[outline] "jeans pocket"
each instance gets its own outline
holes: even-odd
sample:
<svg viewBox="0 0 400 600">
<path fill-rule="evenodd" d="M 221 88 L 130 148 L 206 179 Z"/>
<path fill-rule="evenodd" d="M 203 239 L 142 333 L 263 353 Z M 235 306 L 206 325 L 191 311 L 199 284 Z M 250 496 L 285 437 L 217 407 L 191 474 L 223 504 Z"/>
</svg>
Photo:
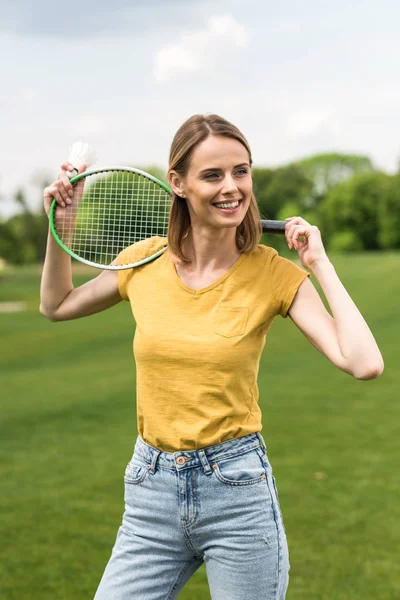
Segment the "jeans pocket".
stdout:
<svg viewBox="0 0 400 600">
<path fill-rule="evenodd" d="M 264 466 L 258 454 L 254 449 L 245 453 L 227 458 L 218 459 L 211 464 L 218 481 L 224 484 L 232 486 L 243 486 L 256 484 L 266 479 L 265 470 Z"/>
<path fill-rule="evenodd" d="M 145 478 L 148 472 L 148 468 L 146 464 L 141 464 L 133 460 L 128 463 L 125 471 L 124 480 L 126 484 L 138 484 L 142 482 Z"/>
</svg>

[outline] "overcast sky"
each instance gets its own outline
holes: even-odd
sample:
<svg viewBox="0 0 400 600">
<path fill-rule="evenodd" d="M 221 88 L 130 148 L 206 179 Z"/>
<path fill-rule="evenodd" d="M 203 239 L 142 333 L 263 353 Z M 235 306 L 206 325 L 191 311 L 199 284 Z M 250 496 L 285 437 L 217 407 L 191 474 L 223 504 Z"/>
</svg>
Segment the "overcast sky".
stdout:
<svg viewBox="0 0 400 600">
<path fill-rule="evenodd" d="M 377 166 L 389 172 L 396 170 L 400 154 L 400 5 L 399 0 L 335 0 L 287 0 L 281 3 L 274 0 L 116 0 L 111 4 L 102 0 L 71 0 L 63 5 L 45 0 L 18 0 L 9 3 L 0 0 L 0 217 L 10 214 L 16 208 L 11 198 L 17 187 L 24 186 L 37 204 L 40 192 L 31 185 L 43 174 L 55 179 L 60 163 L 68 158 L 68 147 L 76 140 L 88 141 L 98 154 L 97 164 L 159 165 L 166 169 L 170 142 L 181 123 L 194 113 L 216 112 L 235 123 L 249 139 L 256 165 L 274 166 L 318 152 L 337 151 L 368 154 Z"/>
</svg>

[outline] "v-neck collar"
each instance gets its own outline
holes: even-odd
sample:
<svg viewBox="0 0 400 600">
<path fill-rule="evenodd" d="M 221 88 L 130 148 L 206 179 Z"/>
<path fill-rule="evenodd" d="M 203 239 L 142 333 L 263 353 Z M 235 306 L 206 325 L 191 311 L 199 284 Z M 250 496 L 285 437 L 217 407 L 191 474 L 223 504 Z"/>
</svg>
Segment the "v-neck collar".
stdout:
<svg viewBox="0 0 400 600">
<path fill-rule="evenodd" d="M 208 286 L 203 288 L 198 289 L 194 289 L 186 285 L 180 278 L 176 270 L 175 264 L 168 258 L 169 265 L 172 271 L 174 277 L 180 287 L 185 291 L 193 295 L 200 295 L 205 293 L 209 291 L 219 285 L 229 277 L 239 266 L 243 261 L 248 254 L 242 253 L 225 273 L 224 275 Z"/>
</svg>

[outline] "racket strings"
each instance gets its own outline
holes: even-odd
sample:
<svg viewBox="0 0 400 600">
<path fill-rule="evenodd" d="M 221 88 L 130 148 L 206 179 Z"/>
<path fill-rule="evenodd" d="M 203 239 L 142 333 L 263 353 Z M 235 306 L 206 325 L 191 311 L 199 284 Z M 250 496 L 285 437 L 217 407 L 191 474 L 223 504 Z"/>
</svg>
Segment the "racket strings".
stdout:
<svg viewBox="0 0 400 600">
<path fill-rule="evenodd" d="M 124 263 L 131 264 L 147 258 L 160 248 L 160 238 L 166 238 L 168 229 L 168 220 L 170 205 L 170 195 L 162 187 L 140 174 L 122 171 L 115 171 L 105 174 L 89 175 L 77 182 L 73 189 L 72 203 L 65 208 L 57 207 L 55 217 L 55 228 L 60 239 L 70 250 L 84 260 L 102 265 L 108 265 L 124 250 Z M 140 241 L 137 247 L 130 247 Z"/>
</svg>

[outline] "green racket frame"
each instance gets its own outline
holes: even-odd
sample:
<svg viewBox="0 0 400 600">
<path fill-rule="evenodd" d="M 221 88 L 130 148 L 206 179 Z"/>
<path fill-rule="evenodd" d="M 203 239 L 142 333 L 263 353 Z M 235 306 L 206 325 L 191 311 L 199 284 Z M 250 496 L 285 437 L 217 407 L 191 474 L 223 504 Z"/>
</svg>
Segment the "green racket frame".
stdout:
<svg viewBox="0 0 400 600">
<path fill-rule="evenodd" d="M 89 266 L 106 270 L 120 270 L 132 268 L 152 261 L 162 254 L 165 250 L 167 246 L 164 247 L 148 257 L 131 264 L 125 265 L 101 265 L 85 259 L 81 257 L 65 245 L 58 235 L 55 224 L 55 212 L 58 204 L 55 198 L 51 205 L 49 217 L 50 230 L 59 246 L 69 255 L 73 258 Z M 106 166 L 104 167 L 89 169 L 82 173 L 72 177 L 70 181 L 73 186 L 80 180 L 85 178 L 91 175 L 95 175 L 112 171 L 116 171 L 129 172 L 140 175 L 152 181 L 161 187 L 169 194 L 171 194 L 170 188 L 164 183 L 153 176 L 139 169 L 123 166 Z"/>
<path fill-rule="evenodd" d="M 127 269 L 142 265 L 152 261 L 162 254 L 163 254 L 167 246 L 165 246 L 151 255 L 134 263 L 126 265 L 101 265 L 83 258 L 67 247 L 58 235 L 55 224 L 55 214 L 58 204 L 55 198 L 51 205 L 49 217 L 50 230 L 57 243 L 65 252 L 73 258 L 89 266 L 106 270 L 120 270 Z M 90 175 L 95 175 L 112 171 L 116 171 L 129 172 L 140 175 L 150 180 L 158 185 L 170 195 L 171 191 L 167 185 L 153 176 L 139 169 L 123 166 L 106 166 L 104 167 L 89 169 L 82 173 L 71 178 L 71 184 L 74 185 L 80 180 Z M 285 230 L 286 222 L 277 220 L 261 220 L 262 229 L 263 233 L 278 234 L 284 234 Z"/>
</svg>

